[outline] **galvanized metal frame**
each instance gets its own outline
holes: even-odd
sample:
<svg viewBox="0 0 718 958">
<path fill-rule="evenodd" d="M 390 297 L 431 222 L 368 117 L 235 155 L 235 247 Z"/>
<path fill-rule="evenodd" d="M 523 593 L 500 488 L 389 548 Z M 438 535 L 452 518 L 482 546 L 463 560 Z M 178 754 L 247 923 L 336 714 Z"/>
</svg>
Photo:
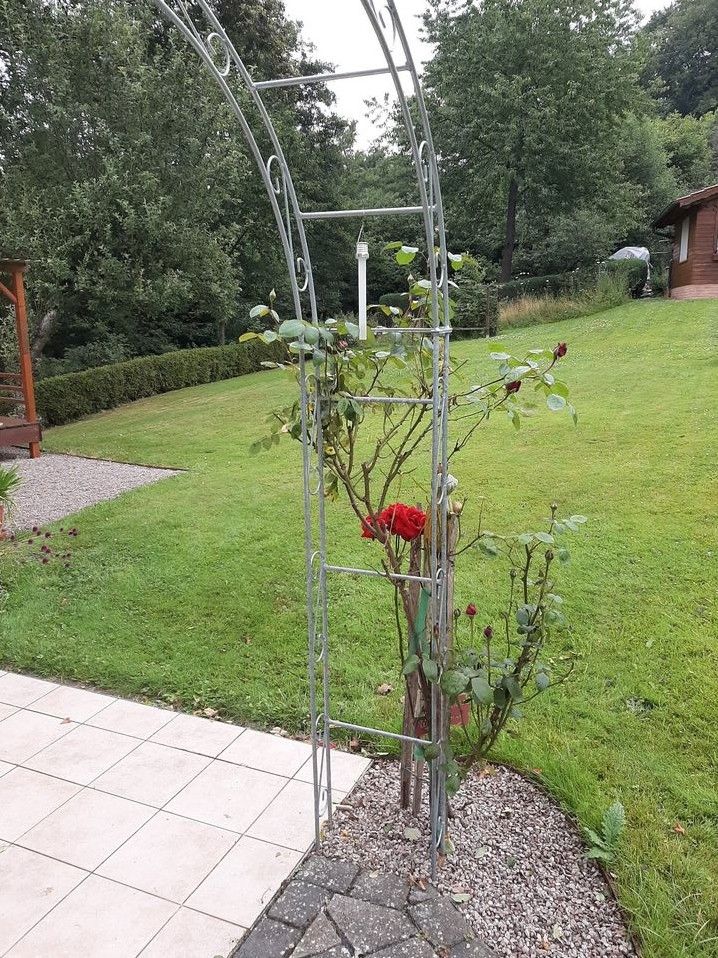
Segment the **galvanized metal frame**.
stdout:
<svg viewBox="0 0 718 958">
<path fill-rule="evenodd" d="M 418 71 L 394 0 L 359 0 L 387 66 L 347 72 L 285 77 L 254 82 L 207 0 L 155 0 L 158 9 L 186 38 L 217 83 L 234 114 L 258 168 L 274 214 L 288 270 L 296 318 L 309 320 L 316 325 L 319 319 L 310 248 L 304 225 L 306 221 L 406 214 L 422 217 L 431 285 L 429 325 L 401 330 L 408 335 L 424 334 L 432 339 L 432 398 L 414 401 L 432 407 L 431 479 L 431 552 L 428 576 L 398 576 L 328 562 L 324 486 L 324 442 L 322 432 L 322 403 L 326 401 L 308 385 L 303 357 L 300 353 L 301 412 L 308 633 L 308 664 L 314 798 L 315 838 L 319 844 L 322 817 L 332 818 L 331 728 L 423 745 L 425 740 L 332 718 L 330 704 L 330 647 L 328 574 L 347 574 L 416 581 L 431 589 L 429 626 L 432 656 L 442 662 L 446 654 L 451 611 L 448 607 L 448 416 L 450 320 L 446 235 L 437 159 Z M 393 82 L 406 131 L 417 184 L 418 204 L 399 208 L 306 211 L 300 207 L 289 166 L 260 91 L 285 87 L 355 79 L 386 74 Z M 430 763 L 431 865 L 434 873 L 446 830 L 445 717 L 439 690 L 434 683 L 431 703 L 432 729 L 441 757 Z M 248 99 L 274 152 L 264 157 L 242 105 Z M 401 83 L 401 74 L 409 74 L 418 126 Z M 361 403 L 383 403 L 390 397 L 368 396 L 354 398 Z"/>
</svg>

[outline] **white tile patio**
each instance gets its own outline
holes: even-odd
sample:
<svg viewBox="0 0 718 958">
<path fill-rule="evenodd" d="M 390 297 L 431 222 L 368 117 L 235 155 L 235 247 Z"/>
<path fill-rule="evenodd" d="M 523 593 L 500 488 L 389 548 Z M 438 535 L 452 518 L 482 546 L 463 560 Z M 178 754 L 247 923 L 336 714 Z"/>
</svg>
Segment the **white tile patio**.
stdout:
<svg viewBox="0 0 718 958">
<path fill-rule="evenodd" d="M 228 955 L 309 849 L 314 833 L 309 744 L 12 673 L 0 673 L 0 956 L 10 958 L 77 958 L 211 958 Z M 332 751 L 338 799 L 353 787 L 369 763 L 360 757 Z"/>
</svg>

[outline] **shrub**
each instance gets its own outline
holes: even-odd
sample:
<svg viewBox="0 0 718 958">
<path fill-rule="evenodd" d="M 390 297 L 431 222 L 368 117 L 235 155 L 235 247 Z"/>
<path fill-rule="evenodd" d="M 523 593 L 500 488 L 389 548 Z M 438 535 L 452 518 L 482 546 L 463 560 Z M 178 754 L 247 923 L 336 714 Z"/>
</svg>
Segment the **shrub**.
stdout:
<svg viewBox="0 0 718 958">
<path fill-rule="evenodd" d="M 382 295 L 379 299 L 379 304 L 382 305 L 400 309 L 404 313 L 409 307 L 409 292 L 403 293 L 391 293 Z M 386 323 L 386 325 L 390 325 L 390 323 Z"/>
<path fill-rule="evenodd" d="M 36 386 L 36 397 L 39 414 L 46 426 L 60 425 L 100 411 L 142 398 L 177 389 L 232 378 L 260 370 L 263 361 L 276 358 L 277 348 L 254 342 L 226 346 L 190 349 L 143 357 L 41 380 Z"/>
<path fill-rule="evenodd" d="M 665 267 L 659 266 L 653 268 L 651 275 L 651 288 L 654 296 L 665 296 L 669 286 L 669 270 Z"/>
<path fill-rule="evenodd" d="M 495 336 L 498 328 L 499 306 L 496 285 L 483 282 L 484 273 L 481 268 L 469 262 L 459 275 L 459 289 L 456 295 L 456 311 L 452 324 L 457 338 L 487 336 Z"/>
<path fill-rule="evenodd" d="M 645 261 L 638 259 L 628 259 L 624 260 L 609 260 L 602 266 L 605 272 L 617 276 L 624 285 L 625 289 L 635 298 L 639 297 L 643 291 L 648 278 L 648 265 Z"/>
</svg>

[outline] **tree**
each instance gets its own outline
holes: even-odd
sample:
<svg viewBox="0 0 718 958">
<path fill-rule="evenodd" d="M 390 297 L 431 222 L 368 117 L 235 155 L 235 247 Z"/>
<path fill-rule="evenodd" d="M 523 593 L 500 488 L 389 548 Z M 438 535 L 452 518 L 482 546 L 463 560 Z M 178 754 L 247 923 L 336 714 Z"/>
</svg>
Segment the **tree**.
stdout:
<svg viewBox="0 0 718 958">
<path fill-rule="evenodd" d="M 283 271 L 275 247 L 276 227 L 267 198 L 239 130 L 216 85 L 178 32 L 164 23 L 149 0 L 136 4 L 126 0 L 47 3 L 42 0 L 0 0 L 0 233 L 5 251 L 33 260 L 30 288 L 36 321 L 49 314 L 58 317 L 42 351 L 47 358 L 71 356 L 73 366 L 216 341 L 241 330 L 251 302 Z M 276 92 L 269 103 L 280 135 L 286 144 L 302 201 L 308 207 L 338 202 L 344 180 L 342 173 L 352 129 L 331 111 L 332 96 L 322 85 Z M 312 72 L 322 67 L 305 56 L 295 27 L 284 18 L 281 2 L 224 3 L 219 10 L 249 67 L 260 72 Z M 333 269 L 320 255 L 316 270 L 321 280 Z M 273 152 L 266 136 L 259 135 L 266 157 Z M 277 288 L 281 298 L 288 299 L 287 286 Z"/>
<path fill-rule="evenodd" d="M 675 111 L 683 115 L 691 114 L 697 117 L 715 110 L 718 103 L 718 3 L 714 0 L 676 0 L 670 6 L 653 14 L 643 31 L 642 39 L 647 49 L 646 63 L 642 75 L 643 84 L 659 101 L 666 112 Z"/>
<path fill-rule="evenodd" d="M 517 244 L 530 251 L 532 243 L 544 243 L 552 217 L 569 214 L 580 205 L 607 217 L 621 184 L 616 162 L 619 121 L 629 107 L 635 87 L 635 66 L 630 41 L 635 19 L 630 3 L 619 0 L 564 0 L 557 4 L 544 0 L 487 0 L 480 7 L 457 0 L 434 0 L 425 24 L 437 51 L 427 67 L 427 84 L 432 103 L 436 138 L 441 145 L 444 187 L 457 244 L 501 261 L 501 280 L 510 278 Z"/>
</svg>

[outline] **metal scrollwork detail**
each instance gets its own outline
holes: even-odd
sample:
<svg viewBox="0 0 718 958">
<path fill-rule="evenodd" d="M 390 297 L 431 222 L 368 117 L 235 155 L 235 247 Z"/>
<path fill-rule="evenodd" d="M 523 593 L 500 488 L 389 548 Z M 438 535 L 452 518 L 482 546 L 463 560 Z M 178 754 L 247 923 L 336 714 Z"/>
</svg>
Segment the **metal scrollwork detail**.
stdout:
<svg viewBox="0 0 718 958">
<path fill-rule="evenodd" d="M 309 281 L 309 277 L 306 268 L 305 260 L 301 257 L 297 257 L 296 263 L 297 269 L 297 281 L 299 285 L 299 291 L 304 292 L 308 289 Z M 303 280 L 301 283 L 300 281 L 303 276 Z"/>
<path fill-rule="evenodd" d="M 232 56 L 228 45 L 226 39 L 216 32 L 211 32 L 207 37 L 204 44 L 207 51 L 218 72 L 221 77 L 227 77 L 230 73 L 232 65 Z"/>
</svg>

